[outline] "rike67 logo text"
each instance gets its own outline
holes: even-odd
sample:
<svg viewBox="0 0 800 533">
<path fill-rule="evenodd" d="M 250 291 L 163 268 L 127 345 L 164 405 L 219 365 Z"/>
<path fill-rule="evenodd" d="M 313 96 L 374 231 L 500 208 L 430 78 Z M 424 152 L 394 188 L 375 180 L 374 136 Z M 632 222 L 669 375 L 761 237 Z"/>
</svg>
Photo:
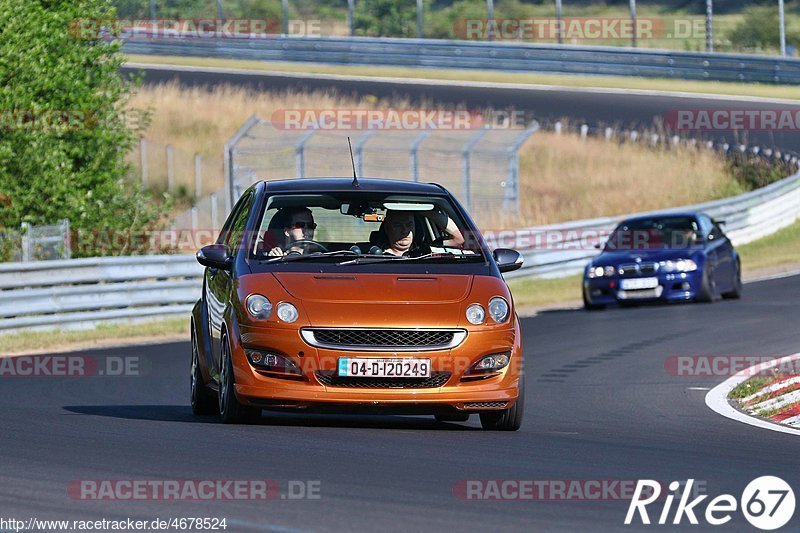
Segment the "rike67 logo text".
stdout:
<svg viewBox="0 0 800 533">
<path fill-rule="evenodd" d="M 750 524 L 761 530 L 775 530 L 787 524 L 792 518 L 795 508 L 795 495 L 790 485 L 780 478 L 772 476 L 762 476 L 750 482 L 743 491 L 740 500 L 729 494 L 723 494 L 715 497 L 706 503 L 704 513 L 701 506 L 709 495 L 699 495 L 690 500 L 694 479 L 687 480 L 684 490 L 680 490 L 684 484 L 677 481 L 671 482 L 668 487 L 669 493 L 662 499 L 662 485 L 656 480 L 639 480 L 625 518 L 626 526 L 639 521 L 646 525 L 651 525 L 651 517 L 647 507 L 658 502 L 649 509 L 657 511 L 664 501 L 659 514 L 652 518 L 659 525 L 671 524 L 678 525 L 685 519 L 689 524 L 698 525 L 698 515 L 711 525 L 723 525 L 731 521 L 738 509 Z M 673 503 L 677 498 L 678 502 L 673 512 Z"/>
</svg>

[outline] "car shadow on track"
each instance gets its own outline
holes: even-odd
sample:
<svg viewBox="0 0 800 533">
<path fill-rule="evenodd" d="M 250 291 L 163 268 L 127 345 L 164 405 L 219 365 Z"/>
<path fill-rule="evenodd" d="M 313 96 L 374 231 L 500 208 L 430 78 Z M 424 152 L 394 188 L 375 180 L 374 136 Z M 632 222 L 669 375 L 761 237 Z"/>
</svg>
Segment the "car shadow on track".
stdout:
<svg viewBox="0 0 800 533">
<path fill-rule="evenodd" d="M 305 413 L 286 413 L 266 411 L 261 417 L 248 425 L 260 426 L 356 428 L 393 429 L 415 429 L 460 431 L 481 431 L 480 427 L 472 427 L 462 423 L 436 422 L 433 417 L 423 416 L 375 415 L 329 415 Z M 62 406 L 69 413 L 125 419 L 190 423 L 222 424 L 217 416 L 199 416 L 192 414 L 190 406 L 178 405 L 88 405 L 84 406 Z"/>
</svg>

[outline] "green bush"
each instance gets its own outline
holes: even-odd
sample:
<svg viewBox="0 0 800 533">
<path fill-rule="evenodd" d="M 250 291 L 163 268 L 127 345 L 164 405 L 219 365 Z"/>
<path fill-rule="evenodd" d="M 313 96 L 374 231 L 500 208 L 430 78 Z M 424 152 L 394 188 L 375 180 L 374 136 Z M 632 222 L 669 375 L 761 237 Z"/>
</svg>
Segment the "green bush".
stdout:
<svg viewBox="0 0 800 533">
<path fill-rule="evenodd" d="M 133 80 L 122 78 L 118 72 L 123 59 L 118 42 L 91 39 L 91 31 L 79 32 L 80 21 L 112 19 L 117 15 L 106 0 L 0 0 L 0 119 L 0 197 L 8 198 L 0 212 L 0 228 L 18 228 L 23 221 L 42 226 L 68 217 L 74 230 L 134 231 L 149 227 L 156 222 L 160 212 L 128 177 L 130 169 L 124 158 L 136 142 L 136 133 L 128 123 L 123 111 L 136 85 Z M 93 249 L 85 249 L 82 255 L 92 255 Z"/>
<path fill-rule="evenodd" d="M 729 156 L 726 162 L 729 172 L 736 181 L 746 190 L 752 190 L 757 189 L 784 178 L 794 173 L 793 167 L 782 160 L 767 160 L 753 155 L 736 152 Z"/>
<path fill-rule="evenodd" d="M 728 33 L 727 38 L 731 43 L 732 48 L 737 50 L 772 49 L 778 49 L 780 45 L 779 17 L 777 4 L 772 6 L 758 6 L 745 9 L 743 20 Z M 800 42 L 800 33 L 787 28 L 786 40 L 789 45 L 797 46 Z M 787 23 L 791 15 L 787 14 Z"/>
<path fill-rule="evenodd" d="M 366 36 L 395 37 L 416 37 L 417 33 L 416 26 L 416 0 L 369 0 L 357 2 L 354 14 L 354 24 L 357 35 Z"/>
</svg>

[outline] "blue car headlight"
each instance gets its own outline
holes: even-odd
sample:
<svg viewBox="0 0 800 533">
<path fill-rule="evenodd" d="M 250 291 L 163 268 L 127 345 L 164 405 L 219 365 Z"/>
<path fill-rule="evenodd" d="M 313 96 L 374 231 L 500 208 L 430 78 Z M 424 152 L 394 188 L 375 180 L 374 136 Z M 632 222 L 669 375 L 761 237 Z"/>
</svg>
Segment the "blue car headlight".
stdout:
<svg viewBox="0 0 800 533">
<path fill-rule="evenodd" d="M 675 260 L 659 261 L 659 270 L 666 272 L 691 272 L 696 271 L 698 267 L 696 261 L 689 259 L 679 259 Z"/>
<path fill-rule="evenodd" d="M 613 276 L 616 272 L 616 268 L 612 266 L 596 266 L 590 265 L 587 272 L 588 277 L 592 279 L 596 278 Z"/>
</svg>

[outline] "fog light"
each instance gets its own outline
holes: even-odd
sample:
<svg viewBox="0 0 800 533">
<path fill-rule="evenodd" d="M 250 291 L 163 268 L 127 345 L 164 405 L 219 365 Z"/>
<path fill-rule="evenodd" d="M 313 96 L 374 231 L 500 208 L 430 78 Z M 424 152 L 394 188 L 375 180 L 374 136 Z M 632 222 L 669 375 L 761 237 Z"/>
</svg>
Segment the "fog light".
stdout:
<svg viewBox="0 0 800 533">
<path fill-rule="evenodd" d="M 250 363 L 259 370 L 294 375 L 302 375 L 302 373 L 295 363 L 290 359 L 279 354 L 268 352 L 264 352 L 253 350 L 244 350 Z"/>
<path fill-rule="evenodd" d="M 682 290 L 687 291 L 688 291 L 692 288 L 691 287 L 690 283 L 686 282 L 683 282 L 682 285 Z"/>
<path fill-rule="evenodd" d="M 504 352 L 485 356 L 478 360 L 466 373 L 467 375 L 499 371 L 507 366 L 510 360 L 510 352 Z"/>
</svg>

